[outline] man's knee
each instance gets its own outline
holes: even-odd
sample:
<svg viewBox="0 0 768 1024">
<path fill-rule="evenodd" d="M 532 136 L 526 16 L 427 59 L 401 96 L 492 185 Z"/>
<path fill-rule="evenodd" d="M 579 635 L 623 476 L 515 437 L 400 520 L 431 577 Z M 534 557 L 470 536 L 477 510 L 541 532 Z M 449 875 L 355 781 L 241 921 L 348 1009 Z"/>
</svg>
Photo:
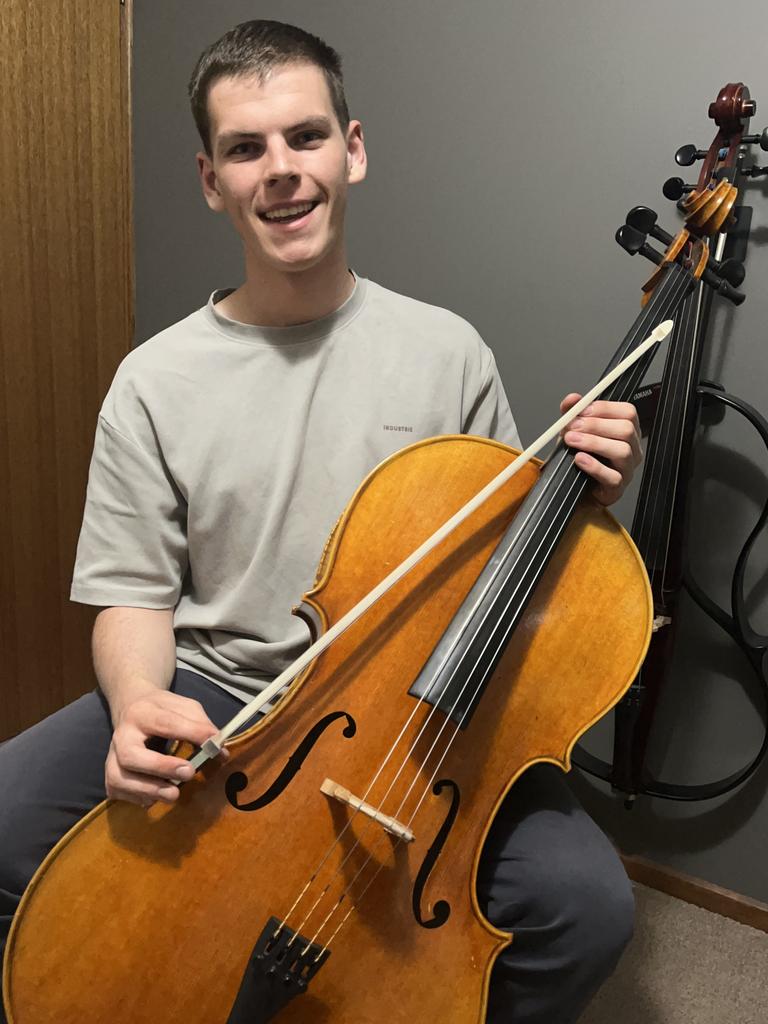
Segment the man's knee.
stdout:
<svg viewBox="0 0 768 1024">
<path fill-rule="evenodd" d="M 510 930 L 552 935 L 572 934 L 586 941 L 591 935 L 594 944 L 622 950 L 632 937 L 634 920 L 634 900 L 630 883 L 618 857 L 611 848 L 603 850 L 599 862 L 578 856 L 578 852 L 562 849 L 542 851 L 539 859 L 516 863 L 511 868 L 514 878 L 511 886 L 497 876 L 488 891 L 487 908 L 488 918 L 500 927 Z"/>
<path fill-rule="evenodd" d="M 0 835 L 4 836 L 0 849 L 0 888 L 12 898 L 21 894 L 40 862 L 59 838 L 84 814 L 104 798 L 103 765 L 111 733 L 109 718 L 103 700 L 95 693 L 90 693 L 0 745 L 0 777 L 4 778 L 0 798 Z"/>
<path fill-rule="evenodd" d="M 498 821 L 486 847 L 478 881 L 478 896 L 488 919 L 499 928 L 515 933 L 514 941 L 499 957 L 493 971 L 487 1020 L 495 1024 L 513 1020 L 533 1024 L 574 1022 L 600 986 L 610 976 L 633 934 L 634 900 L 629 879 L 611 843 L 581 810 L 548 808 L 510 822 Z"/>
</svg>

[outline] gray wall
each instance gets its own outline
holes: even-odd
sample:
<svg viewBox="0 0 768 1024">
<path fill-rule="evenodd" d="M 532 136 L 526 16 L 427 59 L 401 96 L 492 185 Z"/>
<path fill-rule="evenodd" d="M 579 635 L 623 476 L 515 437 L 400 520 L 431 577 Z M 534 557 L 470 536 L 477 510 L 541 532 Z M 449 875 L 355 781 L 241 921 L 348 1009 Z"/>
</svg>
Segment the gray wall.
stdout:
<svg viewBox="0 0 768 1024">
<path fill-rule="evenodd" d="M 676 172 L 672 153 L 686 141 L 706 149 L 715 131 L 706 109 L 724 83 L 745 80 L 759 105 L 752 129 L 768 124 L 768 64 L 765 59 L 766 14 L 763 0 L 747 0 L 727 19 L 719 0 L 616 2 L 403 0 L 389 3 L 219 0 L 215 3 L 136 0 L 134 85 L 137 261 L 137 340 L 141 340 L 203 303 L 212 289 L 241 281 L 241 252 L 226 224 L 210 214 L 200 198 L 192 158 L 198 146 L 185 98 L 186 81 L 199 51 L 234 23 L 256 16 L 295 22 L 327 38 L 344 56 L 350 106 L 365 126 L 371 168 L 369 178 L 352 196 L 351 261 L 360 274 L 427 301 L 450 307 L 473 322 L 493 347 L 524 437 L 533 438 L 554 416 L 561 395 L 592 383 L 634 318 L 649 265 L 622 253 L 612 239 L 628 208 L 641 202 L 660 211 L 667 230 L 675 231 L 680 215 L 660 194 L 661 182 Z M 688 807 L 646 800 L 628 815 L 602 785 L 573 780 L 585 804 L 622 847 L 759 899 L 768 900 L 766 770 L 731 798 Z M 736 768 L 761 739 L 753 684 L 745 694 L 738 680 L 751 681 L 744 659 L 705 617 L 684 601 L 673 678 L 655 750 L 656 765 L 678 781 L 704 781 Z M 766 495 L 766 454 L 748 430 L 729 418 L 700 445 L 694 484 L 693 559 L 699 575 L 721 601 L 727 601 L 731 564 Z M 768 313 L 768 185 L 759 182 L 748 186 L 755 212 L 744 307 L 717 312 L 706 359 L 708 375 L 767 414 L 765 317 Z M 765 572 L 768 542 L 760 540 L 750 576 L 750 603 L 758 629 L 768 626 Z M 610 721 L 594 729 L 588 743 L 597 753 L 609 750 Z M 632 517 L 630 495 L 618 509 L 625 521 Z"/>
</svg>

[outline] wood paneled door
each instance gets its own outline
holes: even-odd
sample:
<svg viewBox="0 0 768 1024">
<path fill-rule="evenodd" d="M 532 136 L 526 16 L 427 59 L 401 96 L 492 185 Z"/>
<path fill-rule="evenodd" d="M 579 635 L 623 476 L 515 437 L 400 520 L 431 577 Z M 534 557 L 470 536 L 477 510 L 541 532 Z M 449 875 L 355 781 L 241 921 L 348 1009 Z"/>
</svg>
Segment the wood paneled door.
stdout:
<svg viewBox="0 0 768 1024">
<path fill-rule="evenodd" d="M 88 650 L 93 611 L 69 603 L 68 595 L 97 414 L 116 367 L 131 345 L 133 312 L 129 74 L 131 5 L 117 0 L 1 0 L 0 11 L 0 385 L 0 740 L 31 724 L 95 685 Z"/>
</svg>

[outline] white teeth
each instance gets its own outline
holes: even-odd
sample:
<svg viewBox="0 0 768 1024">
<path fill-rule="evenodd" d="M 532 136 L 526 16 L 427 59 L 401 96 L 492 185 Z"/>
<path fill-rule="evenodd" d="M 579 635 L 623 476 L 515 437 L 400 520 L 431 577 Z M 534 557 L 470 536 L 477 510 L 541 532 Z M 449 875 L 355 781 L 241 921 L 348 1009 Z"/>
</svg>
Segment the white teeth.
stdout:
<svg viewBox="0 0 768 1024">
<path fill-rule="evenodd" d="M 263 214 L 268 220 L 285 218 L 310 211 L 313 207 L 314 203 L 308 202 L 273 210 Z"/>
</svg>

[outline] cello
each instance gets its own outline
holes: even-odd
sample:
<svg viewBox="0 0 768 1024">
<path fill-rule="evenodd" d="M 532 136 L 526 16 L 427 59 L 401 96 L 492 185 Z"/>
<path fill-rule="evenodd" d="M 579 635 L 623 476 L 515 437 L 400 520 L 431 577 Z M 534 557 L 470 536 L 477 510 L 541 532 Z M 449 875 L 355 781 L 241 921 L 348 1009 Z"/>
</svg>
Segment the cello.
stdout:
<svg viewBox="0 0 768 1024">
<path fill-rule="evenodd" d="M 518 774 L 539 760 L 567 767 L 575 739 L 616 702 L 637 671 L 649 638 L 652 610 L 646 574 L 635 547 L 610 514 L 585 494 L 588 482 L 562 444 L 540 472 L 530 463 L 493 494 L 320 654 L 316 653 L 273 713 L 227 743 L 231 759 L 224 765 L 209 759 L 206 749 L 188 754 L 199 771 L 172 806 L 156 805 L 147 813 L 133 805 L 108 801 L 93 810 L 50 852 L 26 891 L 9 938 L 3 983 L 11 1024 L 84 1024 L 161 1018 L 171 1024 L 332 1021 L 342 1024 L 430 1018 L 457 1024 L 482 1021 L 491 964 L 510 938 L 484 921 L 473 890 L 477 861 L 493 815 Z M 356 601 L 513 459 L 514 453 L 496 441 L 450 436 L 419 442 L 387 460 L 360 485 L 328 542 L 314 587 L 299 609 L 319 637 L 330 635 Z M 611 362 L 616 365 L 658 321 L 670 315 L 707 267 L 706 243 L 684 243 Z M 645 356 L 613 384 L 606 397 L 619 401 L 633 392 L 648 363 Z M 146 949 L 163 951 L 148 963 Z"/>
<path fill-rule="evenodd" d="M 720 608 L 695 580 L 686 557 L 687 484 L 691 477 L 696 434 L 714 408 L 735 410 L 753 426 L 768 449 L 768 422 L 755 408 L 700 377 L 707 320 L 714 292 L 697 284 L 681 304 L 667 351 L 631 532 L 647 566 L 653 591 L 655 628 L 644 664 L 626 695 L 616 707 L 613 756 L 610 764 L 578 746 L 574 759 L 577 766 L 625 795 L 625 807 L 631 810 L 638 794 L 680 801 L 698 801 L 726 795 L 750 777 L 768 752 L 768 677 L 765 660 L 768 638 L 752 628 L 746 611 L 745 580 L 750 553 L 768 518 L 767 502 L 736 560 L 731 588 L 731 611 Z M 678 596 L 684 587 L 696 603 L 741 649 L 758 682 L 765 727 L 762 742 L 746 763 L 722 778 L 704 783 L 685 784 L 654 776 L 647 765 L 647 750 L 674 642 Z M 745 217 L 738 218 L 741 180 L 768 174 L 768 167 L 745 166 L 747 147 L 756 144 L 768 151 L 768 128 L 759 135 L 748 133 L 750 119 L 757 109 L 747 87 L 741 82 L 724 85 L 708 109 L 718 129 L 706 152 L 688 144 L 677 151 L 675 159 L 681 167 L 703 160 L 696 185 L 684 185 L 680 177 L 668 178 L 663 190 L 666 197 L 677 201 L 686 223 L 677 240 L 686 234 L 714 239 L 714 262 L 731 286 L 739 287 L 745 277 L 743 263 L 733 258 L 723 260 L 729 233 L 744 232 Z M 655 212 L 644 207 L 634 207 L 616 237 L 625 250 L 658 259 L 646 242 L 649 236 L 670 246 L 672 239 L 658 226 Z M 725 296 L 739 304 L 743 296 L 730 293 Z M 644 287 L 653 288 L 655 274 Z"/>
</svg>

